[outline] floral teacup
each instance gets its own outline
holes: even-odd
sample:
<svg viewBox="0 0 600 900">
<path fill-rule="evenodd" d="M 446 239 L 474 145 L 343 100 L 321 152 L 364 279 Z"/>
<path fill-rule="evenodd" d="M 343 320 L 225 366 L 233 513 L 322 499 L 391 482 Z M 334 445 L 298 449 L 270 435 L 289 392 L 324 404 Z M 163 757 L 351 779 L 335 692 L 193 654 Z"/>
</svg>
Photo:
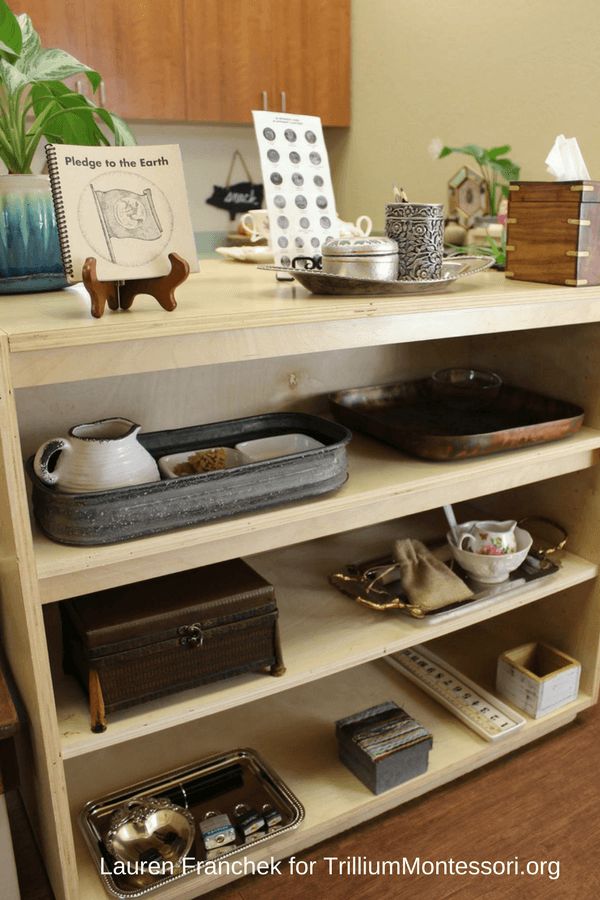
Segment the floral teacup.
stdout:
<svg viewBox="0 0 600 900">
<path fill-rule="evenodd" d="M 515 553 L 517 549 L 516 537 L 514 532 L 517 522 L 513 520 L 501 521 L 480 521 L 469 523 L 469 530 L 461 535 L 458 546 L 462 550 L 468 550 L 474 553 L 497 556 Z"/>
</svg>

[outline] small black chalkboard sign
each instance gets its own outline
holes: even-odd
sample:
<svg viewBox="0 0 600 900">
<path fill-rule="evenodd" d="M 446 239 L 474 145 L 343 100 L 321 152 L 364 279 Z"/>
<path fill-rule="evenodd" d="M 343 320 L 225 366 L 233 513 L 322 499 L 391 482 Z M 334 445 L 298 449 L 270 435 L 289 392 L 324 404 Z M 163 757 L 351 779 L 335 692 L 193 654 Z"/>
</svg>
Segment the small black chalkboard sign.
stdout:
<svg viewBox="0 0 600 900">
<path fill-rule="evenodd" d="M 240 152 L 236 150 L 233 154 L 229 171 L 224 186 L 213 185 L 213 194 L 207 199 L 206 203 L 227 211 L 232 222 L 237 214 L 257 209 L 261 209 L 263 204 L 264 190 L 263 183 L 253 183 L 250 172 Z M 231 184 L 231 178 L 236 159 L 239 160 L 246 173 L 247 180 Z"/>
</svg>

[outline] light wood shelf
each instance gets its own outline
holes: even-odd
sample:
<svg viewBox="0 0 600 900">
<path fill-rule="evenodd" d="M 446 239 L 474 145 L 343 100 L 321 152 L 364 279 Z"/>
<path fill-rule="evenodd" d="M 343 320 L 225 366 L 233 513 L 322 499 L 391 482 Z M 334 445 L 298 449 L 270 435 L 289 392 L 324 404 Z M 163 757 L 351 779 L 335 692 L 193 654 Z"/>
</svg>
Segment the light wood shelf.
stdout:
<svg viewBox="0 0 600 900">
<path fill-rule="evenodd" d="M 284 857 L 467 772 L 562 725 L 597 700 L 600 681 L 600 584 L 596 580 L 600 443 L 600 287 L 577 289 L 507 281 L 497 272 L 462 281 L 443 294 L 384 298 L 314 297 L 295 284 L 277 284 L 269 272 L 212 261 L 178 290 L 178 310 L 166 315 L 152 301 L 141 299 L 132 312 L 118 312 L 93 321 L 82 290 L 2 298 L 0 333 L 0 622 L 9 660 L 28 714 L 34 751 L 29 785 L 47 868 L 57 900 L 93 900 L 106 897 L 74 820 L 87 799 L 227 747 L 254 744 L 298 793 L 308 809 L 305 825 L 265 851 Z M 32 531 L 22 461 L 67 409 L 111 416 L 115 407 L 156 429 L 251 414 L 264 409 L 313 409 L 329 390 L 384 380 L 409 379 L 451 363 L 491 367 L 522 387 L 574 401 L 585 408 L 586 428 L 567 440 L 471 461 L 432 463 L 411 459 L 384 445 L 356 437 L 350 448 L 350 480 L 339 492 L 306 502 L 119 545 L 91 548 L 65 548 Z M 282 679 L 246 677 L 202 689 L 202 707 L 187 693 L 114 717 L 105 736 L 88 733 L 83 696 L 58 679 L 55 708 L 50 657 L 57 649 L 55 600 L 253 553 L 266 576 L 278 580 L 288 675 Z M 318 580 L 340 548 L 340 562 L 364 555 L 346 552 L 368 538 L 360 529 L 381 523 L 381 535 L 412 514 L 475 497 L 486 497 L 486 508 L 517 515 L 515 507 L 556 518 L 568 529 L 571 550 L 559 575 L 492 605 L 432 626 L 363 612 Z M 576 702 L 497 744 L 487 744 L 374 658 L 426 638 L 435 637 L 457 667 L 472 675 L 489 670 L 501 639 L 513 647 L 520 638 L 555 642 L 582 661 L 582 692 Z M 392 695 L 434 731 L 436 744 L 427 775 L 376 798 L 336 762 L 332 728 L 335 718 Z M 218 885 L 203 877 L 162 895 L 185 900 Z M 305 562 L 307 552 L 320 558 L 313 574 Z"/>
<path fill-rule="evenodd" d="M 13 385 L 17 388 L 135 373 L 369 346 L 378 346 L 478 334 L 595 322 L 599 321 L 598 288 L 572 288 L 531 283 L 507 282 L 501 273 L 492 272 L 459 281 L 444 294 L 393 297 L 316 297 L 295 283 L 276 283 L 273 273 L 220 261 L 202 262 L 200 274 L 193 275 L 178 290 L 178 308 L 168 316 L 150 299 L 139 299 L 133 312 L 108 313 L 100 320 L 91 319 L 88 297 L 78 285 L 66 291 L 3 298 L 1 327 L 9 341 Z"/>
<path fill-rule="evenodd" d="M 93 752 L 275 694 L 472 625 L 493 616 L 497 616 L 596 577 L 599 567 L 572 554 L 565 555 L 561 570 L 554 575 L 531 583 L 511 593 L 463 610 L 439 621 L 422 621 L 397 613 L 380 613 L 364 609 L 328 584 L 327 575 L 346 562 L 385 552 L 400 533 L 397 522 L 302 544 L 248 559 L 253 567 L 276 586 L 286 673 L 283 677 L 249 675 L 187 691 L 110 715 L 108 728 L 102 735 L 90 732 L 88 707 L 82 690 L 73 678 L 63 676 L 57 685 L 57 704 L 62 753 L 65 759 Z"/>
<path fill-rule="evenodd" d="M 177 742 L 185 741 L 199 758 L 224 747 L 252 747 L 265 757 L 305 805 L 306 819 L 297 830 L 245 855 L 250 859 L 281 858 L 324 840 L 339 831 L 380 814 L 460 776 L 538 738 L 573 719 L 576 714 L 591 705 L 592 699 L 582 692 L 576 701 L 554 714 L 539 720 L 528 719 L 523 729 L 504 740 L 488 744 L 418 688 L 381 661 L 321 680 L 318 692 L 310 684 L 212 718 L 209 727 L 186 729 Z M 435 735 L 427 773 L 376 797 L 338 761 L 333 723 L 341 717 L 388 699 L 395 700 Z M 105 896 L 88 849 L 77 834 L 77 858 L 81 897 L 90 900 Z M 161 894 L 167 900 L 190 900 L 231 880 L 227 877 L 193 876 L 172 886 Z M 89 763 L 84 758 L 66 764 L 74 818 L 90 796 Z M 138 746 L 136 753 L 144 771 L 159 772 L 146 749 Z M 104 759 L 105 770 L 115 761 L 116 747 Z M 93 785 L 100 796 L 106 789 L 105 783 Z"/>
<path fill-rule="evenodd" d="M 600 460 L 600 431 L 584 427 L 578 434 L 560 441 L 478 459 L 447 462 L 429 462 L 408 457 L 385 445 L 356 435 L 349 446 L 349 480 L 339 491 L 323 497 L 278 508 L 124 543 L 99 547 L 67 547 L 49 540 L 38 531 L 34 535 L 34 549 L 42 604 L 239 556 L 244 556 L 330 534 L 342 532 L 439 506 L 557 476 L 591 466 Z"/>
</svg>

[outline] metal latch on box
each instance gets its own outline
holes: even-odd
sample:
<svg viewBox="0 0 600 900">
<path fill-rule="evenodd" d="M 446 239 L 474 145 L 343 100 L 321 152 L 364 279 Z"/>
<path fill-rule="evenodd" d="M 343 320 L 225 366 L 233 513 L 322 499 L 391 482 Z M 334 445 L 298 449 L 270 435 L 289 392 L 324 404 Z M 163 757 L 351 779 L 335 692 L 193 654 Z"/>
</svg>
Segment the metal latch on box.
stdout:
<svg viewBox="0 0 600 900">
<path fill-rule="evenodd" d="M 189 625 L 185 625 L 178 628 L 178 633 L 180 636 L 179 644 L 183 646 L 187 646 L 191 648 L 198 646 L 202 646 L 204 639 L 204 635 L 200 624 L 197 623 Z"/>
</svg>

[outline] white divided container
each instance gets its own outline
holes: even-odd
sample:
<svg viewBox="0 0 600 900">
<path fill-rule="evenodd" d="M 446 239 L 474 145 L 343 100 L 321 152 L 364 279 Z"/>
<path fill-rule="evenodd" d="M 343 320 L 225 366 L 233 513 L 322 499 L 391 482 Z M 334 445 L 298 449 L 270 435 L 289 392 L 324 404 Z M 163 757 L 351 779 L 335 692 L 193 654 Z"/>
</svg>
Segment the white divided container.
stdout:
<svg viewBox="0 0 600 900">
<path fill-rule="evenodd" d="M 507 651 L 501 654 L 498 660 L 496 686 L 499 693 L 515 706 L 535 718 L 546 715 L 577 699 L 581 670 L 581 664 L 563 652 L 546 644 L 532 642 Z"/>
<path fill-rule="evenodd" d="M 276 435 L 271 437 L 241 442 L 235 445 L 235 449 L 241 452 L 248 462 L 255 462 L 293 454 L 323 447 L 325 445 L 306 434 L 296 433 L 294 434 Z"/>
</svg>

